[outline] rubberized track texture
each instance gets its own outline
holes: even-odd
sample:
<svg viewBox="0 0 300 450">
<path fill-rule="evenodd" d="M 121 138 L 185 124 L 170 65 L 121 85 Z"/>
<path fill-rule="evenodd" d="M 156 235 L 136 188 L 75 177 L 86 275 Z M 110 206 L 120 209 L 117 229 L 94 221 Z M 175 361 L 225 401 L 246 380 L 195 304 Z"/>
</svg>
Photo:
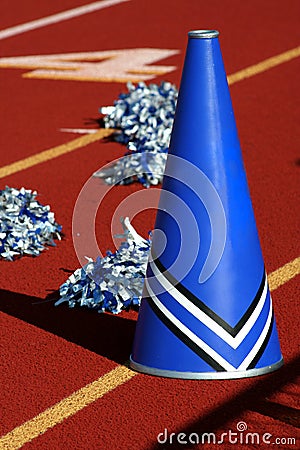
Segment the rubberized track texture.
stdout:
<svg viewBox="0 0 300 450">
<path fill-rule="evenodd" d="M 0 449 L 95 450 L 149 450 L 168 448 L 260 448 L 272 444 L 277 448 L 299 448 L 299 391 L 297 376 L 299 365 L 298 311 L 299 285 L 299 216 L 298 212 L 299 142 L 299 21 L 300 5 L 298 0 L 252 0 L 244 3 L 239 0 L 191 1 L 104 0 L 88 3 L 82 0 L 63 0 L 58 3 L 2 0 L 0 42 L 1 138 L 1 190 L 7 185 L 38 190 L 40 203 L 50 205 L 59 223 L 63 225 L 64 239 L 37 258 L 22 258 L 12 262 L 0 261 L 1 430 Z M 117 316 L 53 305 L 53 296 L 61 284 L 79 265 L 72 242 L 72 212 L 81 188 L 93 173 L 107 163 L 123 155 L 126 150 L 119 144 L 102 138 L 102 132 L 82 135 L 60 131 L 64 128 L 78 129 L 94 128 L 100 106 L 110 105 L 126 89 L 125 77 L 156 83 L 167 80 L 179 86 L 188 30 L 201 29 L 218 29 L 254 208 L 266 267 L 269 277 L 281 346 L 285 364 L 279 371 L 254 379 L 203 381 L 166 379 L 137 374 L 127 367 L 137 316 L 136 312 L 124 312 Z M 110 225 L 116 207 L 129 195 L 143 189 L 140 185 L 115 186 L 99 209 L 96 220 L 96 231 L 101 252 L 114 248 Z M 144 238 L 154 224 L 155 210 L 147 210 L 134 218 L 133 225 Z M 153 49 L 153 62 L 145 63 L 146 49 Z M 104 65 L 108 56 L 111 62 L 111 69 Z"/>
</svg>

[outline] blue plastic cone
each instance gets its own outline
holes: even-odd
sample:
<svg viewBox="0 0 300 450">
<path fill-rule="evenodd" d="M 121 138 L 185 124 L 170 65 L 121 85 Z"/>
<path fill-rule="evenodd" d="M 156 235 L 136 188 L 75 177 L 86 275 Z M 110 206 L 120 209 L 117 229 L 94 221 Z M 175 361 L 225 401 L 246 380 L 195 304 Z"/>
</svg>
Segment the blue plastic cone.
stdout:
<svg viewBox="0 0 300 450">
<path fill-rule="evenodd" d="M 279 344 L 269 289 L 243 163 L 229 91 L 219 43 L 217 31 L 202 30 L 190 32 L 174 122 L 168 158 L 156 221 L 155 229 L 131 358 L 131 367 L 141 372 L 165 377 L 208 379 L 249 377 L 267 373 L 280 367 L 283 362 Z"/>
</svg>

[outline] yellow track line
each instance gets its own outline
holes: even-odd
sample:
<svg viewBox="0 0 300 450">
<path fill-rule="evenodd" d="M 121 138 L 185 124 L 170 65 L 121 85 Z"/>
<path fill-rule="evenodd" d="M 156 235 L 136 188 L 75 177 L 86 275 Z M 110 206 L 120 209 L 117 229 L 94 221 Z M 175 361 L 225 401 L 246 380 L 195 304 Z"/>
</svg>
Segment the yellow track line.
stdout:
<svg viewBox="0 0 300 450">
<path fill-rule="evenodd" d="M 84 136 L 54 148 L 40 152 L 31 156 L 0 168 L 0 179 L 23 170 L 34 166 L 65 154 L 94 142 L 112 134 L 114 130 L 110 129 L 102 129 L 95 133 L 95 134 Z M 299 56 L 300 54 L 300 46 L 295 48 L 274 56 L 254 65 L 248 67 L 228 76 L 228 80 L 229 86 L 244 79 L 251 77 L 268 70 L 276 66 L 289 61 Z"/>
<path fill-rule="evenodd" d="M 296 276 L 300 273 L 300 257 L 298 257 L 271 273 L 268 277 L 269 286 L 271 291 L 275 290 Z"/>
<path fill-rule="evenodd" d="M 0 439 L 0 449 L 15 450 L 20 448 L 25 444 L 47 431 L 90 404 L 104 396 L 107 393 L 131 379 L 131 378 L 137 374 L 125 366 L 119 366 L 104 375 L 97 380 L 85 386 L 41 413 L 32 419 L 26 422 L 13 430 Z"/>
<path fill-rule="evenodd" d="M 101 129 L 92 134 L 88 134 L 75 139 L 66 143 L 38 153 L 26 158 L 0 168 L 0 179 L 10 175 L 44 162 L 46 162 L 64 154 L 68 153 L 102 139 L 111 135 L 115 130 L 111 129 Z"/>
<path fill-rule="evenodd" d="M 289 61 L 299 56 L 300 56 L 300 46 L 297 47 L 280 54 L 279 54 L 260 62 L 260 63 L 250 66 L 233 74 L 228 76 L 228 84 L 230 85 L 247 78 L 254 76 L 258 74 L 266 71 L 281 64 Z"/>
<path fill-rule="evenodd" d="M 126 363 L 119 366 L 102 376 L 97 380 L 85 386 L 46 410 L 30 420 L 17 427 L 5 435 L 0 440 L 0 450 L 15 450 L 19 449 L 24 445 L 45 432 L 81 410 L 131 379 L 138 374 L 130 370 Z M 300 256 L 294 260 L 286 264 L 273 272 L 268 276 L 270 288 L 273 291 L 290 280 L 300 273 Z"/>
</svg>

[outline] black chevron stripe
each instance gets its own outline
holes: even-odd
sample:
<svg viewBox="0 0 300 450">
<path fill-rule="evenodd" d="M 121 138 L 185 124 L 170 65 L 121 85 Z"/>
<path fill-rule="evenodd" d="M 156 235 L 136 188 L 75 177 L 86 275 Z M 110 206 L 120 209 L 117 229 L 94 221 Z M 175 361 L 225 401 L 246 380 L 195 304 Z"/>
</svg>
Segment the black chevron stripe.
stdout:
<svg viewBox="0 0 300 450">
<path fill-rule="evenodd" d="M 272 309 L 272 317 L 269 329 L 264 341 L 262 344 L 262 345 L 257 353 L 247 368 L 247 370 L 252 369 L 254 369 L 259 360 L 263 354 L 265 350 L 270 339 L 270 337 L 272 333 L 274 321 L 274 312 Z"/>
<path fill-rule="evenodd" d="M 263 291 L 265 282 L 266 274 L 264 269 L 262 279 L 258 291 L 250 305 L 245 313 L 241 318 L 237 324 L 233 327 L 227 322 L 218 315 L 184 286 L 170 274 L 158 258 L 154 258 L 154 254 L 153 257 L 153 261 L 158 269 L 167 280 L 183 295 L 187 298 L 197 307 L 207 315 L 225 330 L 233 337 L 235 337 L 243 327 L 250 317 L 255 309 L 259 301 Z"/>
<path fill-rule="evenodd" d="M 146 300 L 154 313 L 164 324 L 172 333 L 176 336 L 195 353 L 217 372 L 222 372 L 227 371 L 209 355 L 203 350 L 199 347 L 187 336 L 169 319 L 164 315 L 151 298 L 147 292 L 148 296 L 143 297 L 143 301 Z"/>
</svg>

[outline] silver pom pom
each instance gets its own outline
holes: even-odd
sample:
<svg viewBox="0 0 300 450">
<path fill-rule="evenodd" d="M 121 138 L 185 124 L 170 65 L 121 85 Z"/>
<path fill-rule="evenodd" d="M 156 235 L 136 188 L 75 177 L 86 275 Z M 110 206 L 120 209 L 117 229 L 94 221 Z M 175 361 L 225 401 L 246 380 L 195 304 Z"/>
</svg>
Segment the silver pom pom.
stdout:
<svg viewBox="0 0 300 450">
<path fill-rule="evenodd" d="M 109 184 L 126 184 L 137 181 L 147 187 L 161 183 L 166 161 L 166 155 L 169 145 L 178 94 L 177 88 L 169 82 L 163 82 L 159 85 L 151 84 L 147 86 L 143 81 L 134 86 L 131 82 L 127 84 L 128 93 L 122 93 L 112 106 L 100 108 L 100 113 L 105 114 L 104 123 L 106 128 L 113 128 L 118 130 L 114 136 L 115 140 L 127 146 L 129 153 L 124 161 L 119 161 L 107 168 L 96 172 L 94 176 L 102 178 Z"/>
</svg>

